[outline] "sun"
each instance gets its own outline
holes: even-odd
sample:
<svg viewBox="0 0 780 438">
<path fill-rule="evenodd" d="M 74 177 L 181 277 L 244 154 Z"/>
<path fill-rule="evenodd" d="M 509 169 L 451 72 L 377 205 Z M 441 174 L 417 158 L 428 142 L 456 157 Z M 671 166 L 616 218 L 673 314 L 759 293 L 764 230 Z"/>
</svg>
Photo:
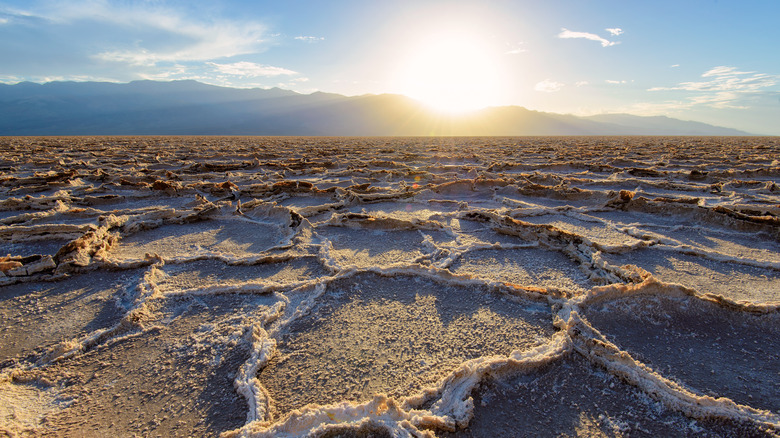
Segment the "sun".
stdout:
<svg viewBox="0 0 780 438">
<path fill-rule="evenodd" d="M 396 86 L 400 93 L 418 100 L 440 111 L 449 112 L 462 112 L 471 111 L 493 105 L 500 99 L 501 90 L 496 59 L 490 45 L 477 35 L 455 29 L 446 31 L 435 32 L 417 40 L 412 48 L 406 51 L 406 58 L 402 60 L 395 78 Z"/>
</svg>

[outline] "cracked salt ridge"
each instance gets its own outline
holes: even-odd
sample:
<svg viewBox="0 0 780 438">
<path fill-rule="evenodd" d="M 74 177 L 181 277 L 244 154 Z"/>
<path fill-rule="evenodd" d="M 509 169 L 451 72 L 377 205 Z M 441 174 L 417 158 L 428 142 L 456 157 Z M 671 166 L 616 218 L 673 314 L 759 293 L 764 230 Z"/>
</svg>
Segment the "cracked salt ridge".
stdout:
<svg viewBox="0 0 780 438">
<path fill-rule="evenodd" d="M 301 282 L 305 282 L 324 277 L 328 274 L 314 256 L 282 256 L 277 259 L 263 260 L 259 262 L 250 260 L 245 264 L 230 264 L 214 259 L 195 260 L 174 264 L 167 264 L 159 269 L 165 274 L 157 279 L 156 284 L 162 294 L 212 294 L 221 292 L 243 291 L 247 293 L 258 292 L 268 289 L 282 289 Z"/>
<path fill-rule="evenodd" d="M 241 426 L 246 419 L 246 400 L 234 390 L 236 372 L 250 353 L 251 344 L 247 340 L 247 333 L 257 321 L 259 313 L 278 302 L 278 296 L 269 295 L 234 295 L 157 297 L 147 301 L 143 329 L 132 336 L 124 336 L 107 345 L 99 346 L 82 355 L 55 364 L 39 372 L 42 378 L 67 380 L 59 395 L 75 399 L 70 408 L 51 415 L 46 426 L 65 436 L 81 436 L 115 434 L 119 436 L 159 434 L 166 436 L 199 436 L 212 435 Z"/>
<path fill-rule="evenodd" d="M 368 268 L 374 266 L 386 266 L 396 264 L 409 264 L 419 262 L 425 259 L 429 259 L 435 254 L 436 248 L 434 240 L 450 240 L 450 236 L 442 231 L 416 230 L 410 231 L 387 229 L 369 229 L 365 230 L 357 228 L 335 227 L 318 227 L 316 233 L 321 238 L 327 239 L 332 245 L 331 257 L 337 266 L 354 266 L 360 268 Z"/>
<path fill-rule="evenodd" d="M 76 205 L 83 206 L 89 206 L 105 214 L 125 214 L 147 210 L 172 209 L 179 209 L 186 208 L 186 205 L 191 202 L 192 197 L 162 197 L 158 195 L 151 195 L 147 197 L 135 197 L 129 194 L 113 199 L 100 200 L 98 197 L 91 201 L 87 199 L 73 203 Z"/>
<path fill-rule="evenodd" d="M 138 232 L 122 239 L 111 252 L 111 256 L 120 259 L 143 259 L 145 254 L 152 253 L 164 258 L 203 253 L 220 254 L 228 254 L 239 257 L 244 257 L 263 252 L 284 243 L 289 234 L 281 225 L 256 221 L 239 217 L 229 217 L 225 218 L 215 218 L 193 223 L 172 225 L 163 225 L 153 229 Z"/>
<path fill-rule="evenodd" d="M 590 323 L 615 344 L 666 377 L 676 380 L 694 392 L 715 397 L 725 396 L 738 403 L 780 413 L 780 338 L 780 312 L 757 314 L 735 311 L 717 304 L 696 299 L 689 296 L 670 296 L 661 288 L 660 292 L 617 299 L 586 306 L 584 314 Z"/>
<path fill-rule="evenodd" d="M 538 211 L 540 212 L 552 209 L 570 209 L 583 208 L 594 205 L 594 201 L 589 199 L 581 199 L 577 200 L 567 199 L 552 199 L 545 196 L 535 196 L 507 193 L 498 191 L 495 198 L 506 207 L 514 209 L 526 209 L 530 211 Z M 598 199 L 596 203 L 598 204 L 602 200 Z"/>
<path fill-rule="evenodd" d="M 131 293 L 139 273 L 138 272 L 105 272 L 77 275 L 60 281 L 36 283 L 21 283 L 0 287 L 0 333 L 4 341 L 0 345 L 0 364 L 30 356 L 34 362 L 50 350 L 76 343 L 76 340 L 113 326 L 123 313 L 121 304 Z"/>
<path fill-rule="evenodd" d="M 276 202 L 280 205 L 289 208 L 305 216 L 309 215 L 308 211 L 318 211 L 320 206 L 327 205 L 340 205 L 341 201 L 332 195 L 312 195 L 308 196 L 289 196 Z"/>
<path fill-rule="evenodd" d="M 602 348 L 599 344 L 594 343 L 588 346 L 588 340 L 597 338 L 596 334 L 590 337 L 581 335 L 587 331 L 587 326 L 582 323 L 578 323 L 574 313 L 570 312 L 569 317 L 565 318 L 566 326 L 559 323 L 559 327 L 567 327 L 567 333 L 573 337 L 575 347 L 582 353 L 587 352 L 593 353 L 593 360 L 610 368 L 611 372 L 624 377 L 642 387 L 646 391 L 658 397 L 675 408 L 694 416 L 711 415 L 713 411 L 715 416 L 722 415 L 746 419 L 752 418 L 762 424 L 772 424 L 772 420 L 777 428 L 777 420 L 755 412 L 749 409 L 741 408 L 735 409 L 725 402 L 719 402 L 714 405 L 708 404 L 706 398 L 702 399 L 706 406 L 715 407 L 709 411 L 700 407 L 694 406 L 684 400 L 699 400 L 686 394 L 684 389 L 680 389 L 675 394 L 674 385 L 666 387 L 673 389 L 662 390 L 658 391 L 656 386 L 647 383 L 648 379 L 646 374 L 642 374 L 641 364 L 629 364 L 628 368 L 625 368 L 625 362 L 621 356 L 611 356 L 611 350 Z M 377 429 L 377 424 L 372 424 L 366 416 L 369 413 L 361 409 L 372 406 L 375 412 L 371 415 L 376 415 L 376 408 L 389 415 L 389 416 L 396 415 L 395 420 L 383 424 L 387 427 L 383 430 L 392 429 L 399 433 L 402 429 L 408 431 L 414 432 L 414 426 L 408 427 L 412 423 L 404 423 L 404 420 L 413 422 L 418 426 L 431 425 L 435 424 L 439 427 L 449 428 L 456 423 L 461 427 L 467 422 L 470 417 L 468 413 L 468 395 L 476 382 L 483 378 L 483 374 L 477 373 L 462 374 L 467 377 L 465 386 L 458 386 L 461 384 L 446 384 L 442 386 L 442 391 L 452 394 L 454 390 L 458 395 L 448 398 L 453 404 L 448 402 L 440 405 L 445 407 L 449 406 L 451 416 L 429 416 L 427 420 L 416 414 L 412 415 L 407 411 L 401 411 L 395 410 L 387 404 L 392 404 L 392 401 L 384 400 L 380 397 L 374 399 L 366 405 L 357 406 L 352 409 L 343 409 L 339 412 L 350 412 L 364 418 L 361 420 L 356 416 L 350 417 L 357 422 L 369 423 L 369 428 L 374 428 L 371 430 L 382 430 L 382 428 Z M 519 223 L 512 223 L 501 219 L 502 212 L 494 211 L 490 214 L 486 215 L 487 211 L 480 212 L 476 210 L 471 210 L 465 208 L 459 214 L 448 217 L 447 216 L 437 219 L 444 225 L 451 228 L 453 234 L 462 241 L 466 240 L 463 234 L 458 234 L 458 232 L 463 231 L 463 227 L 459 228 L 453 224 L 458 220 L 461 224 L 465 222 L 464 218 L 473 212 L 477 213 L 477 217 L 481 216 L 480 220 L 488 219 L 488 223 L 493 223 L 489 226 L 495 228 L 503 232 L 509 232 L 512 234 L 518 234 L 534 242 L 538 240 L 540 246 L 545 248 L 549 247 L 562 251 L 577 261 L 590 270 L 593 268 L 591 259 L 596 259 L 598 255 L 591 253 L 584 247 L 588 245 L 579 244 L 576 248 L 571 245 L 576 244 L 581 239 L 576 234 L 568 235 L 561 235 L 555 229 L 540 227 L 529 227 Z M 252 334 L 253 352 L 249 360 L 241 367 L 239 375 L 235 380 L 234 384 L 241 394 L 245 395 L 250 401 L 251 406 L 249 420 L 263 418 L 263 411 L 253 400 L 263 400 L 262 392 L 258 392 L 258 386 L 253 383 L 251 375 L 253 370 L 257 371 L 257 365 L 262 362 L 264 355 L 267 355 L 271 344 L 265 341 L 270 339 L 264 336 L 263 326 L 267 323 L 271 323 L 272 318 L 278 317 L 285 307 L 284 305 L 280 306 L 275 305 L 271 308 L 261 313 L 266 316 L 261 317 L 262 322 L 253 325 Z M 318 291 L 317 283 L 304 281 L 300 286 L 296 286 L 296 283 L 286 283 L 291 287 L 299 287 L 293 291 L 286 297 L 279 294 L 277 304 L 287 303 L 287 307 L 293 309 L 308 308 L 305 302 L 314 303 L 316 299 L 325 289 Z M 251 263 L 258 262 L 266 256 L 258 255 L 253 255 L 249 257 L 238 257 L 213 251 L 196 257 L 182 256 L 168 258 L 165 262 L 179 263 L 183 264 L 204 257 L 209 257 L 224 263 L 230 264 L 235 262 L 246 263 Z M 566 336 L 555 335 L 553 341 L 534 350 L 528 352 L 524 357 L 528 359 L 539 357 L 554 358 L 551 360 L 559 360 L 561 352 L 567 351 L 567 346 Z M 140 292 L 136 308 L 137 312 L 131 312 L 131 314 L 142 319 L 146 316 L 144 312 L 153 310 L 153 304 L 157 298 L 155 294 L 159 292 L 159 287 L 156 292 L 151 281 L 154 276 L 151 276 L 147 286 L 139 285 Z M 209 286 L 203 288 L 187 289 L 183 290 L 184 296 L 194 296 L 200 292 L 212 293 L 240 293 L 248 290 L 241 287 L 233 287 L 230 285 L 225 285 L 227 286 L 214 288 Z M 320 410 L 315 409 L 309 411 L 319 418 L 319 423 L 308 429 L 298 429 L 299 431 L 306 430 L 319 430 L 323 431 L 328 429 L 328 422 L 334 419 L 326 413 L 333 414 L 334 411 Z M 414 268 L 413 266 L 408 268 L 404 268 L 407 275 L 420 276 L 446 277 L 443 272 L 432 268 L 427 271 L 420 271 L 420 267 Z M 582 199 L 595 205 L 590 206 L 597 208 L 606 198 L 604 194 L 599 194 L 594 192 L 588 193 L 578 192 L 574 193 Z M 106 263 L 105 260 L 100 265 L 100 257 L 96 255 L 92 260 L 92 267 L 107 266 L 129 266 L 133 263 Z M 329 256 L 327 247 L 321 254 L 323 264 L 332 269 L 337 267 Z M 455 167 L 439 166 L 441 171 L 454 170 L 449 175 L 439 175 L 453 180 L 458 178 L 459 170 Z M 467 252 L 479 251 L 479 244 L 473 245 L 470 242 L 455 249 L 461 249 Z M 498 202 L 496 198 L 491 200 L 480 200 L 478 206 L 485 207 L 496 207 Z M 647 167 L 647 161 L 624 160 L 623 165 L 630 165 L 634 166 Z M 725 216 L 721 214 L 710 214 L 706 222 L 713 223 L 719 223 Z M 440 203 L 445 202 L 441 205 L 455 205 L 456 201 L 443 199 L 439 200 L 435 199 L 428 194 L 431 203 Z M 683 210 L 685 209 L 676 208 L 678 209 L 666 209 L 666 211 L 676 214 L 677 216 L 688 217 L 692 216 Z M 489 363 L 491 368 L 497 363 L 507 364 L 499 359 L 482 360 L 478 359 L 474 361 L 484 364 Z M 731 305 L 731 309 L 738 312 L 746 309 L 761 308 L 761 306 L 749 306 Z M 221 176 L 193 175 L 193 181 L 206 177 L 214 179 L 215 182 L 221 182 Z M 636 279 L 642 271 L 635 271 L 618 277 L 629 278 L 633 281 L 637 281 Z M 560 195 L 570 203 L 576 202 L 570 199 L 566 199 L 567 193 L 562 193 L 558 194 L 553 190 L 544 189 L 549 194 Z M 267 293 L 271 290 L 264 287 L 252 289 L 255 285 L 249 285 L 252 290 L 256 293 Z M 498 247 L 508 250 L 521 249 L 510 245 L 503 244 Z M 123 227 L 123 231 L 129 233 L 133 227 L 132 220 L 127 227 Z M 469 284 L 480 284 L 466 279 L 459 279 L 458 282 Z M 490 240 L 489 232 L 486 232 L 487 226 L 483 230 L 485 242 Z M 437 242 L 432 239 L 429 244 L 439 244 L 441 249 L 445 247 L 444 242 Z M 491 154 L 490 148 L 481 148 L 479 153 Z M 313 243 L 316 247 L 316 239 L 307 244 L 303 238 L 298 244 L 309 245 Z M 650 376 L 649 382 L 658 381 L 663 382 L 663 379 Z M 480 167 L 482 164 L 467 160 L 459 160 L 465 163 L 475 164 Z M 622 269 L 612 266 L 610 272 L 619 273 Z M 123 336 L 115 339 L 118 341 L 125 339 L 133 339 L 133 336 Z M 284 228 L 287 222 L 283 220 L 275 222 Z M 397 195 L 392 194 L 386 199 L 391 199 L 400 200 Z M 452 151 L 458 154 L 462 153 L 460 146 Z M 103 341 L 89 343 L 93 348 L 102 342 Z M 306 292 L 306 287 L 314 287 L 314 292 Z M 463 181 L 459 181 L 453 186 L 446 186 L 452 188 L 459 184 L 463 186 Z M 371 176 L 377 176 L 377 173 L 367 172 L 366 175 Z M 560 170 L 559 165 L 553 165 L 550 169 L 556 169 Z M 394 182 L 384 187 L 396 187 Z M 659 205 L 650 205 L 654 208 L 663 207 L 660 203 Z M 235 174 L 234 177 L 239 178 L 243 178 L 241 174 Z M 549 158 L 546 154 L 542 154 L 545 161 Z M 474 177 L 476 173 L 469 175 L 464 174 L 463 176 Z M 359 202 L 362 198 L 356 195 L 355 199 Z M 697 299 L 710 299 L 706 295 Z M 52 200 L 42 200 L 43 203 L 50 203 Z M 360 147 L 362 152 L 363 147 L 362 143 L 358 141 Z M 162 259 L 157 258 L 158 263 L 163 263 Z M 302 227 L 299 231 L 304 232 L 306 227 Z M 453 409 L 457 410 L 457 414 L 452 414 Z M 564 209 L 572 210 L 570 207 L 564 206 Z M 89 257 L 83 261 L 90 263 Z M 146 261 L 147 264 L 155 260 L 153 257 L 152 260 Z M 576 300 L 568 304 L 573 304 L 580 301 Z M 651 146 L 653 144 L 645 144 L 644 147 Z M 531 187 L 532 191 L 540 189 Z M 420 228 L 412 226 L 411 230 Z M 271 287 L 279 287 L 279 283 L 274 283 L 277 285 Z M 347 273 L 343 275 L 354 275 L 354 271 L 352 274 Z M 575 330 L 583 330 L 576 334 Z M 121 330 L 114 334 L 122 334 Z M 197 187 L 207 187 L 204 184 Z M 246 210 L 252 210 L 248 205 Z M 171 219 L 175 222 L 177 220 L 175 217 Z M 41 208 L 51 208 L 49 207 L 44 207 L 42 203 Z M 427 407 L 426 401 L 422 406 Z M 91 268 L 87 264 L 84 268 Z M 697 216 L 696 219 L 701 219 L 701 216 Z M 527 243 L 522 243 L 519 245 L 527 245 Z M 121 172 L 121 167 L 116 169 Z M 638 206 L 641 208 L 647 208 L 640 205 Z M 77 269 L 80 265 L 74 265 Z M 229 176 L 225 174 L 226 180 Z M 152 269 L 150 273 L 156 272 Z M 126 190 L 122 193 L 129 193 Z M 156 152 L 160 148 L 155 148 Z M 135 157 L 140 157 L 137 153 Z M 733 207 L 738 209 L 743 207 Z M 522 364 L 527 362 L 520 361 Z M 485 194 L 490 193 L 487 190 Z M 221 213 L 227 213 L 227 210 Z M 436 247 L 432 245 L 427 247 Z M 287 219 L 290 219 L 289 214 Z M 258 283 L 263 283 L 262 280 Z M 397 270 L 400 268 L 393 268 Z M 730 226 L 734 225 L 729 223 Z M 603 273 L 597 275 L 603 275 Z"/>
<path fill-rule="evenodd" d="M 516 218 L 532 224 L 547 224 L 580 236 L 591 242 L 599 249 L 605 251 L 623 251 L 627 249 L 642 246 L 643 242 L 627 234 L 617 230 L 600 220 L 595 218 L 589 218 L 583 215 L 578 218 L 572 217 L 568 215 L 549 214 L 538 216 L 520 216 Z"/>
<path fill-rule="evenodd" d="M 580 354 L 574 353 L 565 358 L 526 373 L 510 373 L 504 376 L 491 376 L 484 379 L 474 391 L 474 418 L 465 429 L 456 432 L 436 431 L 439 437 L 553 436 L 586 436 L 590 437 L 639 436 L 688 437 L 756 436 L 762 434 L 760 428 L 750 423 L 733 420 L 695 420 L 668 408 L 633 386 L 590 362 Z"/>
<path fill-rule="evenodd" d="M 652 247 L 620 254 L 601 254 L 604 260 L 613 265 L 635 265 L 649 272 L 662 281 L 681 284 L 703 293 L 718 295 L 737 301 L 742 300 L 755 303 L 780 304 L 780 270 L 769 267 L 761 267 L 745 265 L 728 260 L 717 261 L 695 255 L 689 255 L 657 247 Z"/>
<path fill-rule="evenodd" d="M 381 216 L 390 217 L 410 221 L 415 219 L 420 220 L 437 220 L 441 222 L 448 217 L 448 213 L 456 212 L 458 208 L 458 203 L 436 203 L 433 201 L 417 201 L 413 198 L 408 199 L 398 199 L 391 202 L 380 202 L 368 204 L 360 204 L 348 207 L 347 211 L 354 213 L 358 213 L 367 214 L 373 216 Z"/>
<path fill-rule="evenodd" d="M 583 293 L 594 286 L 587 274 L 580 270 L 578 264 L 559 252 L 537 248 L 525 248 L 521 249 L 485 249 L 470 251 L 464 254 L 448 268 L 455 274 L 467 273 L 480 278 L 522 285 L 531 285 L 558 290 L 569 290 L 576 293 Z"/>
<path fill-rule="evenodd" d="M 764 262 L 775 263 L 780 268 L 778 257 L 780 251 L 780 242 L 774 240 L 770 234 L 765 232 L 747 232 L 732 230 L 722 227 L 710 227 L 706 228 L 689 221 L 676 221 L 656 215 L 635 212 L 625 213 L 622 217 L 612 212 L 594 212 L 588 214 L 608 221 L 620 229 L 636 237 L 652 240 L 662 244 L 701 250 L 708 253 L 735 260 L 743 260 L 747 262 Z"/>
<path fill-rule="evenodd" d="M 271 407 L 278 414 L 290 413 L 291 417 L 263 432 L 270 434 L 295 429 L 304 434 L 308 423 L 298 424 L 300 415 L 348 416 L 356 419 L 372 410 L 377 414 L 389 409 L 394 416 L 410 414 L 387 407 L 405 400 L 399 397 L 414 395 L 403 402 L 411 408 L 428 404 L 427 414 L 411 412 L 417 424 L 432 422 L 446 428 L 469 421 L 470 402 L 462 398 L 478 380 L 486 367 L 506 365 L 507 357 L 525 357 L 520 352 L 541 344 L 534 352 L 546 351 L 552 331 L 549 306 L 546 300 L 540 302 L 496 293 L 485 287 L 465 287 L 456 280 L 448 282 L 439 277 L 423 278 L 404 273 L 392 274 L 392 270 L 383 274 L 357 273 L 331 283 L 310 310 L 303 312 L 280 328 L 279 352 L 261 371 L 259 377 L 271 397 Z M 341 400 L 354 400 L 367 403 L 309 407 L 302 412 L 295 410 L 309 403 L 336 402 Z M 376 395 L 388 392 L 399 399 L 397 403 Z M 375 362 L 364 355 L 369 351 L 379 352 Z M 339 363 L 338 371 L 325 363 Z M 301 367 L 312 372 L 300 373 Z M 355 380 L 360 375 L 368 377 Z"/>
<path fill-rule="evenodd" d="M 491 245 L 496 248 L 501 248 L 510 249 L 518 247 L 538 246 L 538 243 L 522 239 L 516 236 L 498 233 L 485 223 L 455 218 L 457 217 L 447 217 L 447 222 L 455 234 L 457 243 L 462 247 L 477 249 L 486 249 Z"/>
</svg>

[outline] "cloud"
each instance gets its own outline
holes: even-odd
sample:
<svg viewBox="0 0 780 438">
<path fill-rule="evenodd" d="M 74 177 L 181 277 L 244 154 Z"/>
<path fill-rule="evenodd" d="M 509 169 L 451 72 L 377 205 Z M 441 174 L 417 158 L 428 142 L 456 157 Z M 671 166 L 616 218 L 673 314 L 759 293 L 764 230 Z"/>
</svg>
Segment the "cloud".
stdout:
<svg viewBox="0 0 780 438">
<path fill-rule="evenodd" d="M 548 79 L 544 79 L 546 80 L 540 82 L 535 85 L 534 90 L 542 92 L 555 92 L 560 90 L 565 84 Z"/>
<path fill-rule="evenodd" d="M 326 38 L 323 37 L 307 36 L 297 36 L 293 39 L 309 43 L 315 43 L 321 41 L 322 41 Z"/>
<path fill-rule="evenodd" d="M 213 67 L 218 71 L 223 74 L 233 75 L 245 77 L 271 77 L 285 75 L 297 75 L 298 73 L 294 71 L 279 67 L 270 66 L 243 61 L 226 64 L 220 64 L 212 62 L 205 63 Z"/>
<path fill-rule="evenodd" d="M 25 79 L 19 76 L 11 75 L 0 75 L 0 83 L 7 84 L 15 84 L 21 82 L 23 82 Z"/>
<path fill-rule="evenodd" d="M 719 76 L 740 75 L 746 75 L 756 73 L 754 72 L 743 72 L 737 71 L 736 67 L 723 66 L 719 66 L 713 68 L 706 72 L 702 74 L 702 77 L 715 77 Z"/>
<path fill-rule="evenodd" d="M 115 79 L 106 77 L 85 75 L 47 75 L 25 76 L 25 77 L 10 75 L 0 75 L 0 83 L 9 84 L 14 84 L 26 81 L 38 83 L 43 83 L 59 81 L 82 82 L 88 81 L 99 82 L 104 82 L 121 83 Z"/>
<path fill-rule="evenodd" d="M 623 32 L 624 31 L 620 28 L 606 28 L 605 30 L 609 32 L 612 36 L 618 36 L 622 34 Z"/>
<path fill-rule="evenodd" d="M 669 68 L 676 68 L 680 66 L 680 64 L 674 64 L 669 66 L 671 67 Z"/>
<path fill-rule="evenodd" d="M 19 22 L 27 20 L 37 18 L 32 14 L 24 10 L 14 9 L 0 6 L 0 24 L 6 24 L 14 22 Z"/>
<path fill-rule="evenodd" d="M 558 35 L 559 38 L 568 39 L 586 39 L 599 42 L 604 47 L 612 46 L 618 44 L 617 42 L 610 41 L 595 34 L 583 32 L 579 32 L 571 31 L 563 27 L 562 30 Z"/>
<path fill-rule="evenodd" d="M 605 83 L 614 85 L 625 84 L 629 82 L 625 80 L 624 80 L 605 80 Z"/>
<path fill-rule="evenodd" d="M 515 43 L 517 44 L 506 43 L 506 46 L 512 47 L 511 48 L 503 53 L 510 55 L 514 55 L 522 53 L 527 52 L 527 49 L 526 49 L 521 46 L 525 43 L 521 42 Z"/>
<path fill-rule="evenodd" d="M 589 85 L 589 82 L 587 81 L 579 81 L 575 83 L 576 88 L 577 87 L 581 87 L 584 86 Z"/>
<path fill-rule="evenodd" d="M 167 66 L 163 69 L 150 72 L 143 72 L 138 74 L 142 79 L 159 81 L 164 80 L 181 80 L 186 79 L 201 80 L 202 78 L 193 72 L 191 67 L 179 64 L 176 64 L 171 66 Z"/>
<path fill-rule="evenodd" d="M 780 75 L 774 75 L 754 72 L 740 71 L 736 67 L 724 66 L 717 66 L 703 73 L 701 77 L 707 80 L 684 82 L 668 87 L 654 87 L 647 90 L 652 92 L 661 91 L 678 91 L 685 92 L 687 96 L 683 99 L 672 103 L 662 104 L 672 106 L 676 109 L 687 109 L 701 105 L 715 108 L 746 109 L 749 102 L 759 96 L 775 92 L 766 89 L 774 86 L 780 82 Z"/>
<path fill-rule="evenodd" d="M 711 69 L 701 75 L 702 78 L 712 78 L 704 81 L 699 81 L 683 82 L 675 86 L 667 87 L 657 87 L 651 88 L 647 91 L 668 91 L 675 90 L 701 92 L 721 92 L 725 91 L 746 92 L 751 92 L 776 85 L 780 79 L 779 75 L 772 75 L 760 73 L 738 71 L 735 67 L 719 66 Z"/>
<path fill-rule="evenodd" d="M 167 41 L 154 41 L 150 38 L 134 43 L 132 48 L 103 51 L 94 55 L 96 58 L 108 61 L 124 62 L 136 65 L 153 65 L 160 62 L 198 61 L 231 57 L 241 55 L 257 53 L 262 51 L 263 35 L 264 30 L 261 26 L 251 25 L 240 27 L 234 27 L 227 23 L 211 24 L 206 25 L 189 23 L 178 26 L 174 29 L 161 28 L 149 29 L 148 35 L 152 35 L 161 31 L 169 33 Z"/>
<path fill-rule="evenodd" d="M 27 2 L 24 10 L 10 10 L 0 2 L 0 18 L 9 20 L 0 26 L 0 40 L 18 35 L 13 44 L 0 44 L 0 58 L 5 60 L 0 82 L 18 82 L 23 81 L 46 82 L 54 80 L 124 82 L 140 79 L 159 80 L 174 80 L 191 79 L 210 84 L 237 87 L 268 87 L 280 79 L 294 83 L 305 80 L 301 74 L 282 66 L 250 62 L 284 36 L 275 36 L 260 22 L 251 17 L 239 18 L 203 13 L 203 5 L 155 0 L 84 0 L 77 2 L 43 0 Z"/>
<path fill-rule="evenodd" d="M 52 39 L 53 43 L 73 52 L 93 50 L 86 55 L 97 61 L 117 62 L 140 66 L 151 66 L 163 62 L 203 61 L 241 55 L 259 53 L 269 46 L 266 27 L 256 22 L 211 17 L 205 20 L 182 8 L 167 7 L 164 2 L 151 1 L 135 2 L 100 0 L 85 0 L 78 2 L 44 2 L 45 7 L 38 10 L 33 9 L 24 13 L 28 20 L 35 19 L 40 27 L 40 34 Z M 57 33 L 52 32 L 50 28 L 57 28 Z"/>
</svg>

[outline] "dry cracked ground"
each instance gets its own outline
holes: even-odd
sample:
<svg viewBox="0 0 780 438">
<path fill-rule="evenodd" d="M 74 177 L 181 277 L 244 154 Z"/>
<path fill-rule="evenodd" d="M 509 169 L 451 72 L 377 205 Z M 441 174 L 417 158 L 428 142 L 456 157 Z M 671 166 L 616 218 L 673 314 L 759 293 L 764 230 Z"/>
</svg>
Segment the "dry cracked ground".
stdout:
<svg viewBox="0 0 780 438">
<path fill-rule="evenodd" d="M 16 137 L 0 141 L 0 436 L 179 436 L 270 437 L 403 436 L 480 437 L 503 436 L 780 436 L 780 141 L 776 138 L 630 137 L 490 138 Z"/>
</svg>

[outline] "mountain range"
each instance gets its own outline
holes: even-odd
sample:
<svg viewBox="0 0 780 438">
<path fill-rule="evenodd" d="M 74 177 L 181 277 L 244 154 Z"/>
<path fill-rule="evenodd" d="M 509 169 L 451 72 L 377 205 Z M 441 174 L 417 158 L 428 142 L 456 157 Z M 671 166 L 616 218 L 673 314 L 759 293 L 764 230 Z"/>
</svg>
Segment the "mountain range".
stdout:
<svg viewBox="0 0 780 438">
<path fill-rule="evenodd" d="M 122 84 L 101 82 L 65 82 L 0 84 L 0 135 L 278 135 L 323 136 L 386 136 L 467 135 L 471 136 L 562 135 L 709 135 L 716 136 L 751 135 L 743 131 L 660 116 L 644 117 L 625 114 L 608 114 L 586 117 L 534 111 L 518 106 L 493 107 L 467 114 L 445 116 L 408 97 L 390 94 L 354 96 L 318 92 L 305 94 L 279 89 L 241 89 L 209 85 L 190 80 L 169 82 L 137 81 Z"/>
</svg>

